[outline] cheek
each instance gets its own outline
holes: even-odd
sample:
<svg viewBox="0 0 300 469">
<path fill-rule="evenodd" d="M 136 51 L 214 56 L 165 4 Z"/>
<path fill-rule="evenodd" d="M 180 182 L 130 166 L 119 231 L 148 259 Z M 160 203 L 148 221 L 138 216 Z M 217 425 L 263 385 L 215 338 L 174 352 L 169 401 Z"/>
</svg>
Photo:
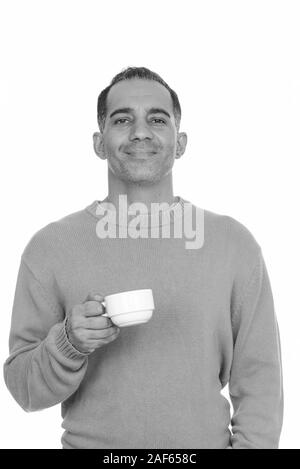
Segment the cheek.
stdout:
<svg viewBox="0 0 300 469">
<path fill-rule="evenodd" d="M 120 136 L 119 133 L 115 133 L 111 132 L 110 134 L 106 136 L 104 144 L 105 148 L 110 152 L 108 153 L 116 153 L 121 148 L 124 143 L 124 137 Z"/>
<path fill-rule="evenodd" d="M 163 152 L 166 157 L 173 157 L 174 154 L 176 149 L 175 142 L 173 142 L 165 145 L 163 149 Z"/>
</svg>

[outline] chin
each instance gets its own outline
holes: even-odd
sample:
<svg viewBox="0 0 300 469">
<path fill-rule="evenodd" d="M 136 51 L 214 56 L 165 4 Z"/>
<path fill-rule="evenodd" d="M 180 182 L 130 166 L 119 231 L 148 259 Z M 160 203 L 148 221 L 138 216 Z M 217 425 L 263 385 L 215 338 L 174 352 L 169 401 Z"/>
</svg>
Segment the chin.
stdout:
<svg viewBox="0 0 300 469">
<path fill-rule="evenodd" d="M 127 182 L 135 183 L 144 185 L 148 185 L 153 184 L 157 182 L 161 179 L 161 177 L 156 175 L 151 175 L 131 174 L 125 174 L 127 175 L 122 175 L 121 179 L 122 179 Z"/>
</svg>

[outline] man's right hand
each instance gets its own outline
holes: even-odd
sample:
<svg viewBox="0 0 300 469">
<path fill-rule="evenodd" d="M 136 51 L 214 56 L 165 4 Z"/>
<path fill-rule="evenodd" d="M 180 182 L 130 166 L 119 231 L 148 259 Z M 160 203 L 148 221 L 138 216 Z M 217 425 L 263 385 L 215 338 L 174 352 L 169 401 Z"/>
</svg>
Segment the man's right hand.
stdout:
<svg viewBox="0 0 300 469">
<path fill-rule="evenodd" d="M 84 302 L 73 307 L 68 317 L 66 324 L 66 330 L 68 338 L 71 343 L 79 352 L 90 353 L 96 349 L 116 339 L 120 332 L 120 328 L 112 323 L 111 319 L 105 316 L 101 316 L 106 312 L 105 308 L 101 303 L 105 298 L 99 294 L 89 294 Z"/>
</svg>

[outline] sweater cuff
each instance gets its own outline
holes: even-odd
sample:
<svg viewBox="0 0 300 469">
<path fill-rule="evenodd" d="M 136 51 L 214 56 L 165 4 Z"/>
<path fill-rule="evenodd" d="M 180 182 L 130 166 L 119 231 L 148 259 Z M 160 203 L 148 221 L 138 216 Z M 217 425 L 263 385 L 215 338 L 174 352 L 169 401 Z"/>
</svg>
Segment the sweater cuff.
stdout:
<svg viewBox="0 0 300 469">
<path fill-rule="evenodd" d="M 56 345 L 58 349 L 65 357 L 73 359 L 83 358 L 88 357 L 89 354 L 90 356 L 90 352 L 85 353 L 78 350 L 73 346 L 69 340 L 67 335 L 66 328 L 67 316 L 63 322 L 62 321 L 62 326 L 58 333 L 56 340 Z"/>
</svg>

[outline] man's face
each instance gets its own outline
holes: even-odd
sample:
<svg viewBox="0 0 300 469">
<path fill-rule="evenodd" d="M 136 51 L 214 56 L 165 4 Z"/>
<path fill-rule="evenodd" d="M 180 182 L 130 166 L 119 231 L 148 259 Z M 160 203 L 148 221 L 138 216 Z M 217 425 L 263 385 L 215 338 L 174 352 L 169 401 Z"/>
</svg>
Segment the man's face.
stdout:
<svg viewBox="0 0 300 469">
<path fill-rule="evenodd" d="M 180 157 L 184 150 L 180 152 L 183 146 L 177 143 L 178 137 L 185 140 L 185 134 L 177 134 L 172 101 L 169 91 L 162 85 L 155 81 L 140 79 L 132 79 L 119 82 L 111 88 L 107 97 L 107 113 L 105 125 L 102 136 L 98 133 L 98 148 L 102 149 L 99 156 L 108 160 L 108 166 L 117 178 L 127 182 L 139 182 L 143 184 L 151 184 L 160 180 L 170 172 L 173 166 L 175 157 Z"/>
</svg>

